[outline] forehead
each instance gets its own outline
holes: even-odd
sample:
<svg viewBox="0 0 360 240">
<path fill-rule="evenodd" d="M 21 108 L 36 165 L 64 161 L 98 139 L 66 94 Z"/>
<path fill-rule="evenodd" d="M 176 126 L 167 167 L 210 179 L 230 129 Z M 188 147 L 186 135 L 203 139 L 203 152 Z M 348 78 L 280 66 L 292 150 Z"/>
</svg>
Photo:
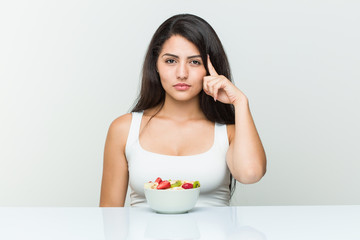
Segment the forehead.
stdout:
<svg viewBox="0 0 360 240">
<path fill-rule="evenodd" d="M 160 56 L 165 53 L 170 53 L 179 56 L 184 56 L 199 55 L 200 53 L 198 49 L 195 44 L 194 44 L 185 38 L 179 35 L 174 35 L 169 38 L 169 39 L 165 41 L 162 47 L 162 49 L 160 53 Z"/>
</svg>

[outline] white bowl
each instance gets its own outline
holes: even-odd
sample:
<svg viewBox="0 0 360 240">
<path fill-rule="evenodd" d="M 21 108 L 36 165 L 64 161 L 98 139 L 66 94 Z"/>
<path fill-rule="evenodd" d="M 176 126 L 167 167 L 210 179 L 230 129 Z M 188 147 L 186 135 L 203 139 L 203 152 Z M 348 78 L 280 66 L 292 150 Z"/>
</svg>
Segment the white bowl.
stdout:
<svg viewBox="0 0 360 240">
<path fill-rule="evenodd" d="M 144 188 L 145 195 L 148 203 L 151 208 L 157 212 L 162 213 L 183 213 L 187 212 L 192 209 L 195 205 L 199 196 L 200 192 L 200 187 L 198 188 L 179 190 L 166 190 L 150 189 Z"/>
</svg>

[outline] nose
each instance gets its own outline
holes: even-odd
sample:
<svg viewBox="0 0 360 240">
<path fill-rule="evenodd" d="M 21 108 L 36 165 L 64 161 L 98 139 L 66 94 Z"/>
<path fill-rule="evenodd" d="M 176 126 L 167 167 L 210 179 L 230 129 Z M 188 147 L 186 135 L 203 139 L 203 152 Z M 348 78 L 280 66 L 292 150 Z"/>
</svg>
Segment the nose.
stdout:
<svg viewBox="0 0 360 240">
<path fill-rule="evenodd" d="M 179 65 L 178 63 L 177 69 L 177 73 L 176 71 L 177 77 L 178 79 L 183 80 L 187 79 L 188 77 L 188 68 L 186 64 L 187 63 L 180 63 Z"/>
</svg>

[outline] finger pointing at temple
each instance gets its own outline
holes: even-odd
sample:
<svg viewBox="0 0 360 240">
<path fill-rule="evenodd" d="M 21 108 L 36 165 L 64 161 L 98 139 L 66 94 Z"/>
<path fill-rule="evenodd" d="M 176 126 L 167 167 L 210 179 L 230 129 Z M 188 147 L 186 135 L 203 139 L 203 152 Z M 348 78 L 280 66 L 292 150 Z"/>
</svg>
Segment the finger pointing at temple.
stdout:
<svg viewBox="0 0 360 240">
<path fill-rule="evenodd" d="M 212 64 L 210 60 L 210 56 L 208 54 L 207 63 L 209 72 L 211 76 L 218 76 L 218 74 Z"/>
</svg>

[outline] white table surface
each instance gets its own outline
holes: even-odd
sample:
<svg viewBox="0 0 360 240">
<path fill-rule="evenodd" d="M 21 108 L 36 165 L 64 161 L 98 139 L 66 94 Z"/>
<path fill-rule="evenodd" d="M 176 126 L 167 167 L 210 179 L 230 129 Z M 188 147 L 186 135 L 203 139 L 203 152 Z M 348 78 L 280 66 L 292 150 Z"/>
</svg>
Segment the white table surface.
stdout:
<svg viewBox="0 0 360 240">
<path fill-rule="evenodd" d="M 339 240 L 353 239 L 360 240 L 360 205 L 353 206 L 267 206 L 204 208 L 196 208 L 185 214 L 158 214 L 147 208 L 82 208 L 76 207 L 72 208 L 52 207 L 0 207 L 0 239 L 35 239 L 40 240 L 45 239 L 49 240 L 62 239 L 67 240 L 78 239 L 95 240 L 148 239 L 214 239 L 219 240 L 223 239 L 262 240 L 266 239 L 283 240 L 297 239 L 308 240 L 314 239 Z"/>
</svg>

